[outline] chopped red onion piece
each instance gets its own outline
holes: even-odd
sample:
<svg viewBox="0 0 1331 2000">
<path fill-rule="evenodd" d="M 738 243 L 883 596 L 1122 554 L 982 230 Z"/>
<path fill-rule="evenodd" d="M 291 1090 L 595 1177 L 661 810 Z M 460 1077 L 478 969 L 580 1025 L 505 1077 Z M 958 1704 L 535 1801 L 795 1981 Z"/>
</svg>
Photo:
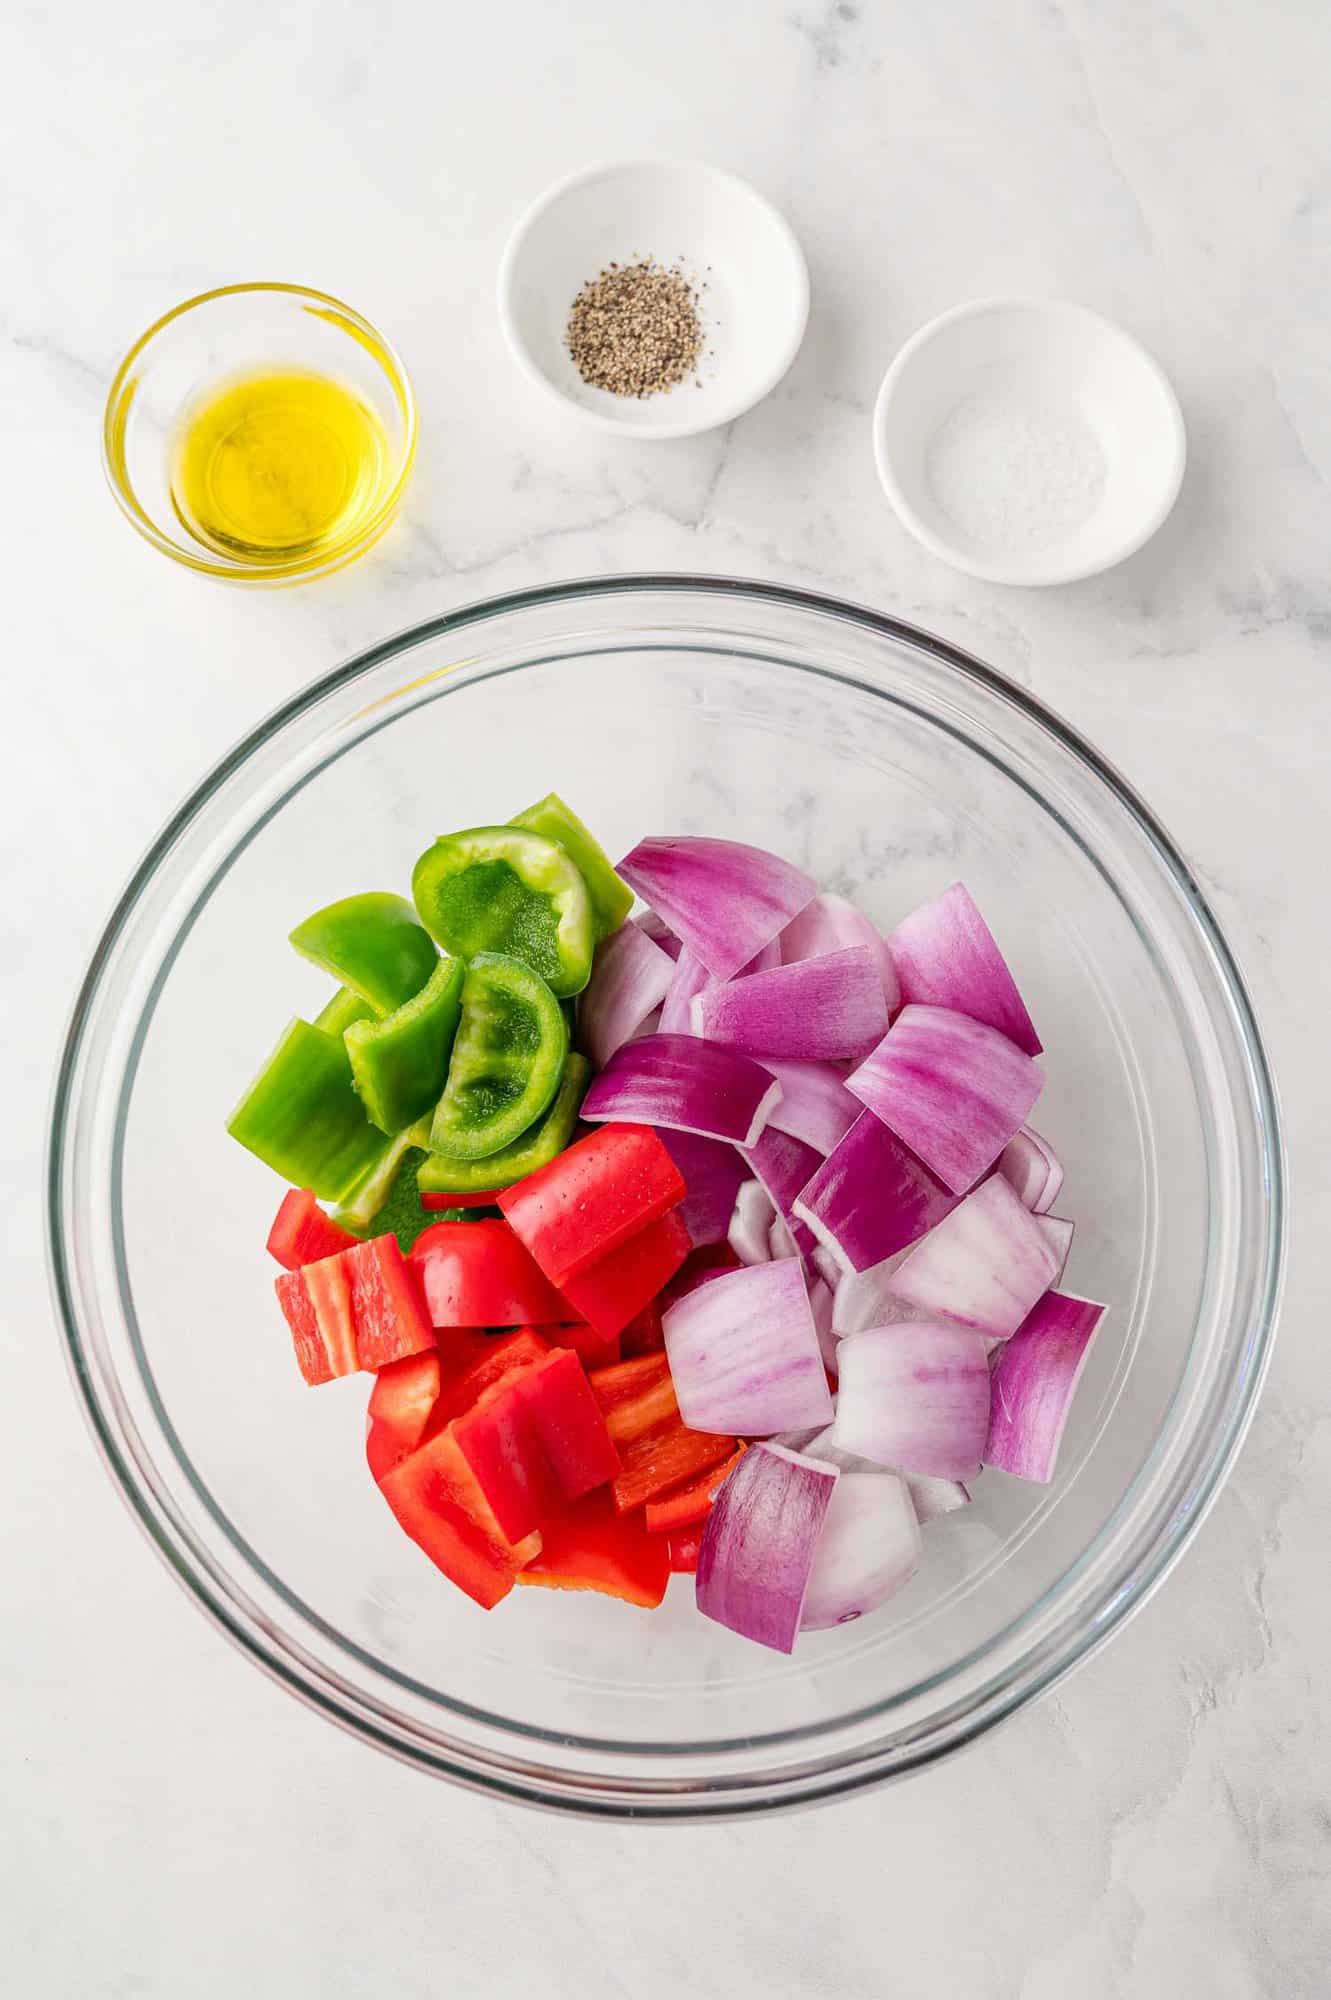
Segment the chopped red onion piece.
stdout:
<svg viewBox="0 0 1331 2000">
<path fill-rule="evenodd" d="M 577 1006 L 581 1044 L 597 1067 L 603 1067 L 618 1046 L 631 1039 L 664 999 L 676 970 L 668 956 L 639 927 L 626 923 L 601 941 L 596 949 L 590 981 Z"/>
<path fill-rule="evenodd" d="M 818 1152 L 786 1132 L 774 1129 L 769 1122 L 755 1145 L 742 1150 L 747 1163 L 766 1190 L 778 1214 L 789 1223 L 792 1216 L 794 1201 L 821 1163 Z"/>
<path fill-rule="evenodd" d="M 694 1036 L 692 1001 L 714 982 L 705 967 L 686 947 L 682 947 L 675 963 L 672 980 L 662 1004 L 662 1032 Z"/>
<path fill-rule="evenodd" d="M 917 1245 L 887 1281 L 887 1289 L 923 1317 L 942 1316 L 999 1341 L 1014 1333 L 1056 1274 L 1057 1256 L 1036 1218 L 1028 1214 L 1005 1179 L 994 1175 L 976 1189 Z"/>
<path fill-rule="evenodd" d="M 807 1270 L 812 1270 L 812 1260 L 814 1253 L 819 1246 L 813 1233 L 801 1219 L 792 1216 L 787 1226 L 790 1232 L 795 1252 L 802 1260 Z"/>
<path fill-rule="evenodd" d="M 862 1107 L 846 1088 L 841 1073 L 831 1063 L 774 1057 L 764 1054 L 758 1058 L 782 1085 L 782 1096 L 770 1120 L 769 1128 L 786 1132 L 825 1155 L 831 1152 L 862 1113 Z"/>
<path fill-rule="evenodd" d="M 895 963 L 887 939 L 879 937 L 878 951 L 880 974 L 889 1015 L 895 1015 L 902 1003 L 900 985 Z"/>
<path fill-rule="evenodd" d="M 622 1045 L 590 1087 L 581 1107 L 581 1117 L 588 1122 L 624 1121 L 658 1125 L 746 1146 L 755 1145 L 781 1088 L 753 1059 L 722 1045 L 665 1033 Z"/>
<path fill-rule="evenodd" d="M 835 1377 L 838 1373 L 838 1354 L 839 1338 L 833 1328 L 834 1293 L 821 1277 L 815 1274 L 807 1280 L 808 1295 L 820 1352 L 825 1370 Z"/>
<path fill-rule="evenodd" d="M 1046 1213 L 1052 1206 L 1062 1188 L 1064 1177 L 1062 1165 L 1047 1142 L 1027 1126 L 1013 1136 L 998 1157 L 997 1169 L 1011 1184 L 1025 1206 L 1035 1214 Z"/>
<path fill-rule="evenodd" d="M 899 1252 L 861 1273 L 840 1271 L 835 1289 L 833 1324 L 838 1337 L 843 1337 L 897 1321 L 915 1320 L 918 1316 L 917 1309 L 892 1296 L 888 1282 L 907 1253 Z"/>
<path fill-rule="evenodd" d="M 896 966 L 903 1003 L 923 1003 L 960 1012 L 1008 1037 L 1029 1056 L 1039 1056 L 1042 1048 L 1011 973 L 975 902 L 959 881 L 905 918 L 889 936 L 889 947 Z"/>
<path fill-rule="evenodd" d="M 842 1447 L 837 1441 L 834 1423 L 817 1432 L 800 1434 L 802 1441 L 796 1448 L 812 1457 L 836 1467 L 842 1472 L 853 1471 L 883 1477 L 888 1476 L 888 1470 Z"/>
<path fill-rule="evenodd" d="M 906 1481 L 918 1522 L 922 1526 L 935 1519 L 941 1518 L 970 1504 L 970 1494 L 965 1485 L 958 1481 L 924 1476 L 913 1476 Z"/>
<path fill-rule="evenodd" d="M 694 954 L 682 946 L 677 955 L 673 978 L 664 999 L 661 1024 L 663 1031 L 694 1035 L 699 1033 L 694 1017 L 694 1000 L 710 989 L 728 983 L 715 978 Z M 735 977 L 740 980 L 779 964 L 779 944 L 775 940 L 760 950 Z"/>
<path fill-rule="evenodd" d="M 842 1339 L 839 1350 L 839 1386 L 832 1440 L 844 1449 L 907 1474 L 963 1479 L 979 1473 L 989 1418 L 989 1373 L 983 1340 L 965 1328 L 932 1322 L 913 1322 L 865 1331 Z"/>
<path fill-rule="evenodd" d="M 695 1289 L 730 1270 L 738 1268 L 738 1261 L 727 1244 L 721 1243 L 695 1249 L 657 1295 L 656 1305 L 660 1313 Z"/>
<path fill-rule="evenodd" d="M 970 1503 L 970 1494 L 965 1485 L 956 1480 L 920 1475 L 904 1477 L 917 1520 L 921 1526 L 932 1520 L 956 1511 Z M 864 1473 L 886 1478 L 896 1475 L 836 1443 L 835 1424 L 820 1433 L 797 1432 L 779 1440 L 816 1458 L 837 1466 L 842 1473 Z"/>
<path fill-rule="evenodd" d="M 768 1231 L 768 1261 L 797 1256 L 801 1254 L 790 1226 L 781 1216 L 774 1214 Z"/>
<path fill-rule="evenodd" d="M 896 969 L 887 944 L 867 917 L 856 906 L 843 897 L 822 892 L 780 934 L 781 961 L 788 964 L 823 956 L 854 946 L 868 947 L 879 970 L 889 1013 L 901 1003 Z"/>
<path fill-rule="evenodd" d="M 953 1193 L 966 1193 L 986 1172 L 1024 1121 L 1045 1081 L 1039 1068 L 1001 1033 L 949 1009 L 911 1004 L 905 1006 L 882 1041 L 847 1080 L 847 1088 L 925 1162 Z"/>
<path fill-rule="evenodd" d="M 640 842 L 620 865 L 619 872 L 717 979 L 730 979 L 782 930 L 816 893 L 816 883 L 802 871 L 778 857 L 746 844 L 705 837 L 653 837 Z"/>
<path fill-rule="evenodd" d="M 1060 1282 L 1065 1270 L 1074 1234 L 1075 1225 L 1071 1220 L 1037 1213 L 1034 1220 L 1052 1249 L 1056 1260 L 1056 1268 L 1050 1284 L 1055 1286 Z"/>
<path fill-rule="evenodd" d="M 839 1475 L 836 1470 L 776 1444 L 757 1444 L 744 1453 L 718 1491 L 703 1532 L 696 1575 L 696 1602 L 700 1612 L 743 1636 L 788 1654 L 794 1648 L 820 1536 Z"/>
<path fill-rule="evenodd" d="M 695 1248 L 726 1241 L 736 1196 L 747 1171 L 734 1146 L 686 1132 L 663 1130 L 659 1134 L 684 1179 L 687 1191 L 680 1212 Z"/>
<path fill-rule="evenodd" d="M 798 1261 L 787 1258 L 725 1273 L 671 1306 L 663 1316 L 665 1344 L 681 1418 L 692 1429 L 750 1437 L 764 1436 L 831 1417 L 832 1406 L 802 1271 Z"/>
<path fill-rule="evenodd" d="M 810 1441 L 826 1435 L 830 1427 L 825 1425 L 814 1425 L 785 1431 L 772 1437 L 766 1442 L 796 1452 L 803 1452 Z"/>
<path fill-rule="evenodd" d="M 834 1291 L 844 1273 L 841 1263 L 830 1249 L 821 1242 L 815 1241 L 810 1261 L 812 1267 Z"/>
<path fill-rule="evenodd" d="M 884 1037 L 889 1019 L 875 960 L 866 947 L 857 947 L 707 987 L 692 1002 L 694 1032 L 756 1055 L 799 1058 L 812 1061 L 865 1057 Z"/>
<path fill-rule="evenodd" d="M 737 1191 L 732 1214 L 728 1226 L 728 1243 L 745 1266 L 771 1261 L 773 1254 L 770 1241 L 770 1233 L 773 1223 L 779 1221 L 767 1192 L 756 1178 L 743 1180 Z"/>
<path fill-rule="evenodd" d="M 846 898 L 820 891 L 784 929 L 780 937 L 781 962 L 788 964 L 822 956 L 855 946 L 873 947 L 880 935 L 868 918 Z"/>
<path fill-rule="evenodd" d="M 633 917 L 631 921 L 639 928 L 673 960 L 677 959 L 682 948 L 681 941 L 653 911 L 648 909 Z"/>
<path fill-rule="evenodd" d="M 743 1157 L 766 1190 L 777 1212 L 771 1231 L 771 1256 L 776 1257 L 798 1255 L 808 1264 L 817 1244 L 808 1227 L 792 1214 L 793 1201 L 820 1162 L 817 1152 L 789 1134 L 774 1130 L 769 1124 L 753 1148 L 743 1150 Z"/>
<path fill-rule="evenodd" d="M 822 1630 L 845 1624 L 879 1607 L 914 1575 L 920 1559 L 920 1530 L 905 1481 L 890 1471 L 841 1471 L 830 1497 L 807 1586 L 800 1623 L 801 1631 Z M 807 1455 L 817 1458 L 816 1442 Z"/>
<path fill-rule="evenodd" d="M 779 938 L 774 938 L 762 947 L 740 970 L 735 978 L 747 978 L 759 972 L 773 969 L 781 964 L 781 952 Z"/>
<path fill-rule="evenodd" d="M 1023 1324 L 1000 1351 L 993 1370 L 991 1415 L 983 1462 L 1025 1479 L 1046 1484 L 1053 1477 L 1066 1418 L 1093 1338 L 1106 1308 L 1098 1303 L 1051 1291 L 1040 1300 Z"/>
<path fill-rule="evenodd" d="M 788 1221 L 779 1215 L 773 1218 L 769 1233 L 770 1256 L 774 1260 L 789 1257 L 799 1257 L 806 1268 L 806 1275 L 814 1276 L 812 1260 L 818 1245 L 810 1230 L 799 1220 Z"/>
<path fill-rule="evenodd" d="M 794 1212 L 848 1271 L 865 1271 L 913 1243 L 956 1207 L 959 1197 L 948 1190 L 909 1149 L 870 1112 L 865 1111 L 816 1171 L 795 1202 Z"/>
<path fill-rule="evenodd" d="M 777 1215 L 772 1222 L 769 1234 L 770 1254 L 773 1260 L 785 1257 L 800 1257 L 806 1268 L 806 1275 L 814 1276 L 812 1261 L 814 1252 L 819 1248 L 808 1226 L 797 1220 L 789 1221 Z"/>
<path fill-rule="evenodd" d="M 629 1039 L 634 1040 L 645 1039 L 660 1032 L 662 1009 L 658 1007 L 650 1012 L 639 1027 Z"/>
</svg>

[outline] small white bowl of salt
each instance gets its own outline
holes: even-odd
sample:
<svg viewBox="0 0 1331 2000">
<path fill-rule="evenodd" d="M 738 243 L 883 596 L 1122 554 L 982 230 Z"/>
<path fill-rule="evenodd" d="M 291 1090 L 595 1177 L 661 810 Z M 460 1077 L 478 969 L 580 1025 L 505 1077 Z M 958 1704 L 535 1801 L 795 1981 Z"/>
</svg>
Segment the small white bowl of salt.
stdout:
<svg viewBox="0 0 1331 2000">
<path fill-rule="evenodd" d="M 1136 552 L 1164 522 L 1179 492 L 1186 458 L 1185 428 L 1176 395 L 1162 369 L 1136 339 L 1104 317 L 1074 303 L 1027 298 L 995 298 L 957 306 L 917 332 L 896 356 L 881 386 L 873 422 L 875 456 L 882 485 L 904 525 L 928 550 L 968 574 L 1000 583 L 1034 585 L 1066 583 L 1101 572 Z"/>
</svg>

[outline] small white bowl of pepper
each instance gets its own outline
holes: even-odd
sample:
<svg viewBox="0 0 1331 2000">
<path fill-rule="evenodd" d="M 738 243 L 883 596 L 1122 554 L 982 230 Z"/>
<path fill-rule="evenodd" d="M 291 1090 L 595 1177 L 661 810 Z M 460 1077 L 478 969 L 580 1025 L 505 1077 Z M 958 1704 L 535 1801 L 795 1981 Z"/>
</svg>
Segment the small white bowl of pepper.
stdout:
<svg viewBox="0 0 1331 2000">
<path fill-rule="evenodd" d="M 519 364 L 534 383 L 586 421 L 607 432 L 653 439 L 683 438 L 728 423 L 758 403 L 785 375 L 801 345 L 809 307 L 808 271 L 798 241 L 780 213 L 754 188 L 718 168 L 686 162 L 629 161 L 585 169 L 546 192 L 520 219 L 499 267 L 498 304 L 504 332 Z"/>
</svg>

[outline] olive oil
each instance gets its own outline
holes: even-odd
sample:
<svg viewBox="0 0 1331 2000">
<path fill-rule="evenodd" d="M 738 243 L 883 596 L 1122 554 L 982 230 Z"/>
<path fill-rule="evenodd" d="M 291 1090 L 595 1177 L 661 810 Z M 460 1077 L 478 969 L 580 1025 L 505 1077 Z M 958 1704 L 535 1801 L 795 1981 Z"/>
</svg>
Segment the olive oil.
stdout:
<svg viewBox="0 0 1331 2000">
<path fill-rule="evenodd" d="M 292 368 L 248 372 L 211 388 L 192 405 L 178 432 L 171 455 L 170 484 L 174 509 L 188 532 L 208 549 L 254 564 L 274 563 L 336 547 L 352 537 L 376 509 L 385 485 L 391 455 L 380 418 L 354 389 L 321 374 Z"/>
</svg>

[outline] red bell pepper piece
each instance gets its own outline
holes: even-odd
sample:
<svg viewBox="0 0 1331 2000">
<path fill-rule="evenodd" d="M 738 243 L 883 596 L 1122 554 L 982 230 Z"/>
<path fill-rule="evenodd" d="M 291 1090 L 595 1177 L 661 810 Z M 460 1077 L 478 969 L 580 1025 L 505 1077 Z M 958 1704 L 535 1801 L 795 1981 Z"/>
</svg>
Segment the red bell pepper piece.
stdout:
<svg viewBox="0 0 1331 2000">
<path fill-rule="evenodd" d="M 662 1498 L 649 1501 L 645 1509 L 645 1524 L 651 1532 L 665 1532 L 703 1522 L 710 1511 L 717 1491 L 744 1453 L 746 1446 L 742 1442 L 736 1451 L 722 1463 L 714 1465 L 698 1478 L 665 1494 Z"/>
<path fill-rule="evenodd" d="M 604 1416 L 611 1439 L 620 1446 L 678 1418 L 678 1406 L 665 1353 L 642 1356 L 590 1373 L 589 1382 Z"/>
<path fill-rule="evenodd" d="M 621 1360 L 621 1343 L 617 1335 L 607 1340 L 584 1322 L 572 1322 L 540 1327 L 537 1331 L 551 1346 L 567 1348 L 576 1353 L 587 1369 L 609 1366 Z"/>
<path fill-rule="evenodd" d="M 441 1366 L 439 1350 L 434 1347 L 392 1363 L 378 1373 L 369 1401 L 366 1452 L 372 1474 L 379 1481 L 421 1444 L 441 1389 Z"/>
<path fill-rule="evenodd" d="M 344 1253 L 340 1253 L 282 1275 L 275 1282 L 276 1295 L 291 1329 L 297 1360 L 307 1384 L 316 1385 L 356 1371 L 360 1367 Z"/>
<path fill-rule="evenodd" d="M 564 1151 L 556 1159 L 497 1195 L 497 1204 L 546 1276 L 562 1289 L 570 1279 L 604 1258 L 684 1200 L 686 1184 L 657 1133 L 647 1126 L 606 1124 Z"/>
<path fill-rule="evenodd" d="M 451 1425 L 457 1441 L 506 1536 L 515 1540 L 537 1529 L 561 1502 L 574 1500 L 613 1477 L 619 1468 L 619 1459 L 577 1356 L 569 1350 L 558 1350 L 507 1379 Z"/>
<path fill-rule="evenodd" d="M 667 1537 L 648 1535 L 638 1518 L 616 1515 L 606 1491 L 598 1489 L 549 1517 L 542 1530 L 542 1549 L 518 1574 L 520 1584 L 598 1591 L 647 1608 L 659 1606 L 670 1576 Z"/>
<path fill-rule="evenodd" d="M 687 1259 L 664 1289 L 660 1303 L 662 1312 L 712 1277 L 719 1275 L 727 1270 L 740 1267 L 742 1261 L 726 1241 L 693 1249 Z"/>
<path fill-rule="evenodd" d="M 300 1271 L 285 1273 L 275 1281 L 276 1295 L 291 1332 L 297 1362 L 305 1382 L 314 1387 L 335 1378 L 305 1279 Z"/>
<path fill-rule="evenodd" d="M 540 1550 L 540 1537 L 536 1534 L 514 1545 L 503 1534 L 450 1429 L 445 1429 L 423 1444 L 382 1479 L 378 1487 L 404 1529 L 437 1567 L 483 1608 L 490 1608 L 509 1592 L 518 1573 Z"/>
<path fill-rule="evenodd" d="M 338 1376 L 356 1371 L 360 1366 L 350 1286 L 344 1252 L 302 1267 L 299 1275 L 307 1289 L 332 1374 Z"/>
<path fill-rule="evenodd" d="M 436 1327 L 488 1327 L 553 1323 L 570 1317 L 562 1299 L 544 1277 L 503 1219 L 431 1224 L 418 1238 L 408 1259 L 423 1285 L 428 1315 Z"/>
<path fill-rule="evenodd" d="M 372 1239 L 283 1275 L 275 1281 L 276 1294 L 292 1333 L 298 1362 L 306 1381 L 315 1385 L 363 1368 L 377 1369 L 435 1344 L 435 1338 L 394 1236 Z"/>
<path fill-rule="evenodd" d="M 342 1255 L 349 1282 L 359 1366 L 376 1369 L 436 1344 L 434 1329 L 425 1313 L 419 1289 L 394 1235 L 388 1234 L 355 1245 Z"/>
<path fill-rule="evenodd" d="M 667 1545 L 671 1573 L 696 1573 L 702 1538 L 703 1530 L 700 1526 L 673 1531 L 664 1537 Z"/>
<path fill-rule="evenodd" d="M 563 1283 L 563 1295 L 587 1322 L 607 1337 L 617 1334 L 656 1294 L 689 1253 L 691 1239 L 680 1214 L 674 1210 L 651 1223 L 599 1261 Z"/>
<path fill-rule="evenodd" d="M 562 1497 L 552 1464 L 543 1446 L 535 1411 L 521 1392 L 522 1385 L 536 1370 L 528 1368 L 491 1390 L 477 1404 L 450 1424 L 453 1436 L 506 1538 L 515 1542 L 539 1529 L 543 1520 L 558 1509 Z"/>
<path fill-rule="evenodd" d="M 284 1197 L 268 1235 L 266 1247 L 279 1264 L 290 1271 L 353 1247 L 358 1239 L 332 1220 L 318 1202 L 312 1190 L 291 1188 Z"/>
<path fill-rule="evenodd" d="M 475 1192 L 439 1192 L 418 1190 L 422 1208 L 427 1211 L 479 1207 L 490 1207 L 497 1204 L 497 1191 Z"/>
<path fill-rule="evenodd" d="M 617 1358 L 629 1358 L 664 1351 L 664 1336 L 660 1300 L 652 1300 L 625 1327 L 620 1338 L 620 1354 Z"/>
<path fill-rule="evenodd" d="M 677 1421 L 647 1433 L 619 1446 L 623 1471 L 611 1482 L 614 1505 L 621 1512 L 628 1511 L 689 1480 L 734 1454 L 736 1441 L 733 1437 L 690 1430 Z"/>
<path fill-rule="evenodd" d="M 460 1332 L 447 1342 L 442 1352 L 443 1372 L 440 1395 L 427 1427 L 429 1435 L 471 1408 L 492 1389 L 513 1374 L 540 1361 L 550 1350 L 545 1340 L 533 1329 L 525 1326 L 505 1335 L 486 1336 Z"/>
<path fill-rule="evenodd" d="M 543 1447 L 554 1469 L 564 1499 L 572 1501 L 616 1476 L 621 1462 L 578 1355 L 569 1350 L 557 1350 L 521 1377 L 515 1389 L 533 1411 Z"/>
</svg>

